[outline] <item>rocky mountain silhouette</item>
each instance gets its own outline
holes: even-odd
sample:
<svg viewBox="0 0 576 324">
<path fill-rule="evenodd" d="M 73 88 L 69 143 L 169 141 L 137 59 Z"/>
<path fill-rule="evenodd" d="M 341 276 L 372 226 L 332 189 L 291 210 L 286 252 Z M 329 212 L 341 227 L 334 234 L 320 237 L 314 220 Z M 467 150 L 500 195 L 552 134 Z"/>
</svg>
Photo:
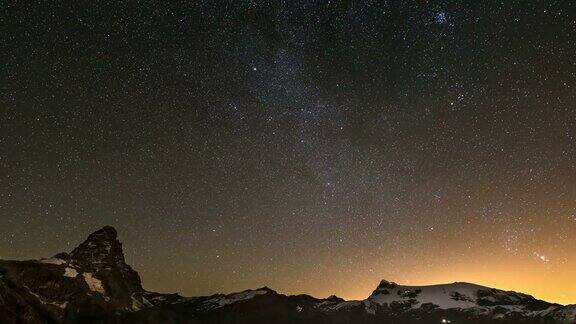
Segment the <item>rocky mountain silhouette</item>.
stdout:
<svg viewBox="0 0 576 324">
<path fill-rule="evenodd" d="M 366 300 L 347 301 L 335 296 L 321 299 L 306 295 L 286 296 L 266 287 L 237 293 L 197 297 L 183 297 L 177 294 L 164 294 L 146 291 L 142 287 L 140 275 L 125 262 L 121 243 L 114 228 L 107 226 L 87 236 L 89 237 L 70 253 L 60 253 L 50 258 L 25 261 L 0 260 L 0 323 L 395 323 L 576 323 L 576 305 L 564 306 L 536 299 L 529 295 L 486 287 L 470 283 L 457 283 L 426 286 L 405 286 L 383 280 Z"/>
</svg>

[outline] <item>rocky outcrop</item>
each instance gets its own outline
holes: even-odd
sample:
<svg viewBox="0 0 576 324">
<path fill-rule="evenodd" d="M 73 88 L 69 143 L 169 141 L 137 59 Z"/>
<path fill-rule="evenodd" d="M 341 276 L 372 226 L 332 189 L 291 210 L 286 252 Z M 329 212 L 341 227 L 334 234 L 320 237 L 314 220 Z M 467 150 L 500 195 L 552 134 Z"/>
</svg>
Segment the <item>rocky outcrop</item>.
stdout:
<svg viewBox="0 0 576 324">
<path fill-rule="evenodd" d="M 114 228 L 107 226 L 93 233 L 82 243 L 70 253 L 60 253 L 50 258 L 28 261 L 0 261 L 0 322 L 49 323 L 84 322 L 97 320 L 120 313 L 135 311 L 155 305 L 146 299 L 145 295 L 149 294 L 142 287 L 138 273 L 126 264 L 121 244 L 117 238 L 117 233 Z"/>
</svg>

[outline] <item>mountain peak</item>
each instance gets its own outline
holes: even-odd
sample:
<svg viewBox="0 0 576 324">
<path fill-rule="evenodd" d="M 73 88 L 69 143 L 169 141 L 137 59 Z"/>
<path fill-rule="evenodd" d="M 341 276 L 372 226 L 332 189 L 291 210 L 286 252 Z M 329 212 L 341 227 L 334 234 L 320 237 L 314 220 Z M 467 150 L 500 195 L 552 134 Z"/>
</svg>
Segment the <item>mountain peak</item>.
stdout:
<svg viewBox="0 0 576 324">
<path fill-rule="evenodd" d="M 398 286 L 398 284 L 394 282 L 392 282 L 384 279 L 382 280 L 381 280 L 377 288 L 376 288 L 377 290 L 383 288 L 393 288 L 397 286 Z"/>
<path fill-rule="evenodd" d="M 97 278 L 108 278 L 113 281 L 118 283 L 116 285 L 126 286 L 121 290 L 128 291 L 142 291 L 140 276 L 125 262 L 122 244 L 118 239 L 118 235 L 116 229 L 111 226 L 106 226 L 89 235 L 87 239 L 77 247 L 70 253 L 71 264 L 77 266 L 84 271 L 93 273 Z"/>
<path fill-rule="evenodd" d="M 328 297 L 327 296 L 326 300 L 336 302 L 342 302 L 345 300 L 341 298 L 336 295 L 332 295 Z"/>
<path fill-rule="evenodd" d="M 76 261 L 78 263 L 105 264 L 113 264 L 124 263 L 124 256 L 121 243 L 117 240 L 117 230 L 110 226 L 106 226 L 89 235 L 87 239 L 70 253 L 71 259 Z"/>
<path fill-rule="evenodd" d="M 89 235 L 88 240 L 91 238 L 96 239 L 103 239 L 112 240 L 117 240 L 117 231 L 114 227 L 107 225 Z"/>
<path fill-rule="evenodd" d="M 271 292 L 275 292 L 275 291 L 267 286 L 263 286 L 265 287 L 262 287 L 255 290 L 264 291 Z"/>
</svg>

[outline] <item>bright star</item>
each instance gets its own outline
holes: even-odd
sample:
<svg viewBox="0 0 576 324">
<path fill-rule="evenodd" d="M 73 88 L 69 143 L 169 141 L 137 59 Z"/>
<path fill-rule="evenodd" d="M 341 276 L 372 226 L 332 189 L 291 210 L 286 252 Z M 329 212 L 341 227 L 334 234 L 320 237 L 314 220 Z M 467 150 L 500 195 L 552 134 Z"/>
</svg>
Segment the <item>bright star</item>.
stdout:
<svg viewBox="0 0 576 324">
<path fill-rule="evenodd" d="M 539 252 L 535 252 L 533 253 L 539 261 L 546 263 L 547 263 L 551 260 L 546 256 L 547 255 L 541 254 Z"/>
<path fill-rule="evenodd" d="M 441 11 L 440 11 L 436 13 L 435 18 L 436 22 L 440 24 L 445 24 L 447 21 L 447 16 L 445 12 Z"/>
</svg>

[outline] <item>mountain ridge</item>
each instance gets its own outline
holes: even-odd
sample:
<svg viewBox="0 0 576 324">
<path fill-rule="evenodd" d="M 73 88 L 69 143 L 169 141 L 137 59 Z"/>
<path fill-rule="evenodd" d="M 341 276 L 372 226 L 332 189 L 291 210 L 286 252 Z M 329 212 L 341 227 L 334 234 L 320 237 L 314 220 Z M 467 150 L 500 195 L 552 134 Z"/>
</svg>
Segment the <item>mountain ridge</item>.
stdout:
<svg viewBox="0 0 576 324">
<path fill-rule="evenodd" d="M 265 286 L 240 292 L 207 296 L 191 297 L 146 291 L 143 287 L 140 276 L 125 260 L 122 244 L 118 239 L 117 230 L 110 226 L 106 226 L 89 235 L 86 239 L 69 253 L 61 252 L 50 258 L 24 261 L 0 260 L 0 323 L 179 323 L 316 323 L 455 323 L 463 321 L 467 323 L 576 323 L 576 305 L 562 305 L 537 299 L 530 295 L 512 291 L 506 291 L 466 282 L 462 282 L 417 286 L 400 285 L 392 281 L 382 280 L 371 294 L 364 300 L 345 300 L 334 295 L 324 298 L 317 298 L 306 294 L 294 295 L 285 295 Z"/>
</svg>

